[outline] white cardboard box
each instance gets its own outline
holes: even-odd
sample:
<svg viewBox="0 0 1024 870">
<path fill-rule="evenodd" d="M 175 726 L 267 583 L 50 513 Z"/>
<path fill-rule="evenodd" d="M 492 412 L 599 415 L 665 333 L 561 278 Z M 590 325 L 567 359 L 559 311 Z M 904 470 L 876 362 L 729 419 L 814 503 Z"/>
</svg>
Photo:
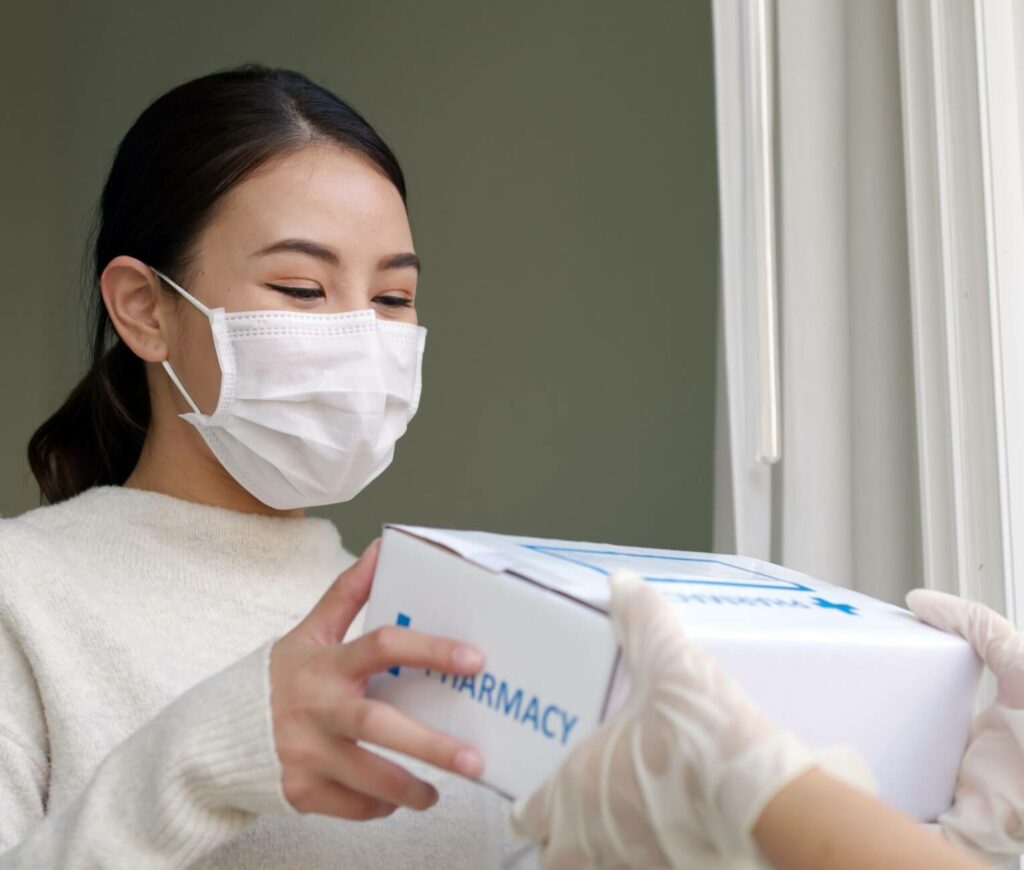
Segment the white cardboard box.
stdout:
<svg viewBox="0 0 1024 870">
<path fill-rule="evenodd" d="M 959 762 L 966 744 L 981 664 L 966 642 L 920 623 L 909 611 L 777 566 L 744 557 L 591 544 L 404 526 L 386 526 L 363 631 L 396 624 L 473 643 L 487 656 L 483 672 L 471 678 L 405 668 L 372 677 L 367 690 L 429 725 L 479 746 L 487 764 L 482 781 L 511 798 L 531 792 L 621 702 L 627 690 L 612 626 L 606 614 L 609 573 L 620 566 L 637 571 L 672 600 L 688 633 L 710 651 L 770 716 L 813 746 L 842 742 L 853 746 L 870 762 L 884 799 L 922 821 L 931 821 L 950 806 Z"/>
</svg>

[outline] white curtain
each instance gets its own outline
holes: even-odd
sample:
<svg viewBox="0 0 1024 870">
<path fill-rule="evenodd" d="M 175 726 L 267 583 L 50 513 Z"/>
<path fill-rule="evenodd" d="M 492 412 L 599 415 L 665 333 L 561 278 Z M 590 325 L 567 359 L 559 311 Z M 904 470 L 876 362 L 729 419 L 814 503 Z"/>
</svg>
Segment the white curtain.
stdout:
<svg viewBox="0 0 1024 870">
<path fill-rule="evenodd" d="M 765 558 L 896 603 L 918 584 L 958 592 L 1020 618 L 1024 601 L 1012 570 L 1024 561 L 1024 398 L 1024 352 L 1019 350 L 1020 278 L 1024 273 L 1020 241 L 1024 202 L 1020 189 L 1024 111 L 1024 11 L 1011 0 L 713 0 L 722 251 L 715 548 Z M 779 420 L 777 451 L 768 422 Z M 767 116 L 775 136 L 763 136 Z"/>
<path fill-rule="evenodd" d="M 912 345 L 900 109 L 900 77 L 895 3 L 830 0 L 779 0 L 770 18 L 775 64 L 772 88 L 776 121 L 774 197 L 781 432 L 779 461 L 771 466 L 757 460 L 758 383 L 752 372 L 759 363 L 760 325 L 752 317 L 752 271 L 741 264 L 759 257 L 746 213 L 754 200 L 742 187 L 755 181 L 743 163 L 750 153 L 742 143 L 753 97 L 749 64 L 725 66 L 730 51 L 750 57 L 752 3 L 740 2 L 716 5 L 716 37 L 719 113 L 719 168 L 722 190 L 723 284 L 716 481 L 716 549 L 767 558 L 824 579 L 894 601 L 921 581 Z"/>
<path fill-rule="evenodd" d="M 722 252 L 715 500 L 715 548 L 766 558 L 901 605 L 906 590 L 922 584 L 982 601 L 1024 625 L 1024 132 L 1024 5 L 1010 0 L 713 0 Z M 768 93 L 775 135 L 767 147 L 757 133 Z M 778 453 L 764 449 L 773 409 L 781 417 Z M 779 352 L 777 390 L 766 373 L 775 325 Z M 765 88 L 759 77 L 767 43 L 776 57 Z M 759 221 L 759 208 L 768 200 L 775 223 L 767 233 Z M 766 40 L 758 22 L 772 23 Z M 991 683 L 978 706 L 991 700 Z M 774 307 L 774 325 L 762 315 Z"/>
</svg>

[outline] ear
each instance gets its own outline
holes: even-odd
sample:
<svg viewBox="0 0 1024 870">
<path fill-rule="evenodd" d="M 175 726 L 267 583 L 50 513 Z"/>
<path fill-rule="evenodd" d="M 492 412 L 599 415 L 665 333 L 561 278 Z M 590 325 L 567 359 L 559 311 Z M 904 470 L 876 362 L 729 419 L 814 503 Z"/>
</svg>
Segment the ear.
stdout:
<svg viewBox="0 0 1024 870">
<path fill-rule="evenodd" d="M 102 296 L 113 325 L 123 341 L 138 357 L 148 362 L 161 362 L 167 358 L 168 352 L 165 311 L 166 303 L 161 300 L 164 293 L 157 275 L 142 260 L 122 255 L 114 258 L 107 264 L 100 278 Z"/>
</svg>

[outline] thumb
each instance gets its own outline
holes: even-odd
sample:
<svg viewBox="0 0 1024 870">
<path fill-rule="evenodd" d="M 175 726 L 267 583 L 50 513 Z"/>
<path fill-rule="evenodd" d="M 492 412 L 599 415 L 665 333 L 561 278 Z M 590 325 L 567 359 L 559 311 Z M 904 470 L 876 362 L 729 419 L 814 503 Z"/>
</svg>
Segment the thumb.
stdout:
<svg viewBox="0 0 1024 870">
<path fill-rule="evenodd" d="M 300 631 L 309 635 L 321 645 L 334 645 L 344 636 L 349 626 L 369 596 L 380 547 L 380 537 L 369 544 L 357 561 L 340 574 L 296 628 Z"/>
<path fill-rule="evenodd" d="M 645 597 L 645 592 L 657 596 L 656 592 L 648 589 L 642 577 L 633 571 L 617 570 L 609 577 L 610 593 L 609 614 L 612 620 L 616 635 L 625 653 L 627 647 L 635 636 L 642 633 L 649 618 L 648 613 L 653 606 Z"/>
<path fill-rule="evenodd" d="M 547 781 L 531 795 L 522 797 L 515 801 L 508 816 L 509 827 L 514 836 L 525 838 L 539 844 L 547 843 L 550 835 L 550 813 L 546 810 L 551 784 Z"/>
<path fill-rule="evenodd" d="M 611 596 L 609 611 L 622 651 L 623 661 L 629 672 L 635 692 L 642 693 L 650 681 L 655 681 L 678 664 L 680 647 L 686 640 L 686 636 L 671 605 L 666 598 L 634 572 L 619 570 L 610 576 Z"/>
</svg>

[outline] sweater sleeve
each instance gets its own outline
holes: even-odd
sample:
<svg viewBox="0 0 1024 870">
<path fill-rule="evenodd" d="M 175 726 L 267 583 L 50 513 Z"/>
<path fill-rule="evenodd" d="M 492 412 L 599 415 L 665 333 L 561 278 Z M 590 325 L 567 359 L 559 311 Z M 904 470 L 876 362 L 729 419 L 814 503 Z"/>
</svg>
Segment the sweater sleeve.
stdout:
<svg viewBox="0 0 1024 870">
<path fill-rule="evenodd" d="M 49 760 L 45 721 L 42 702 L 28 660 L 21 647 L 6 629 L 0 617 L 0 851 L 9 843 L 16 841 L 20 833 L 38 822 L 44 816 L 48 781 Z"/>
<path fill-rule="evenodd" d="M 78 796 L 61 810 L 40 818 L 45 798 L 45 778 L 38 752 L 0 731 L 0 870 L 98 867 L 157 868 L 186 866 L 236 836 L 261 814 L 301 815 L 287 800 L 281 786 L 281 766 L 275 749 L 270 701 L 269 657 L 274 637 L 244 657 L 185 692 L 108 753 Z"/>
</svg>

